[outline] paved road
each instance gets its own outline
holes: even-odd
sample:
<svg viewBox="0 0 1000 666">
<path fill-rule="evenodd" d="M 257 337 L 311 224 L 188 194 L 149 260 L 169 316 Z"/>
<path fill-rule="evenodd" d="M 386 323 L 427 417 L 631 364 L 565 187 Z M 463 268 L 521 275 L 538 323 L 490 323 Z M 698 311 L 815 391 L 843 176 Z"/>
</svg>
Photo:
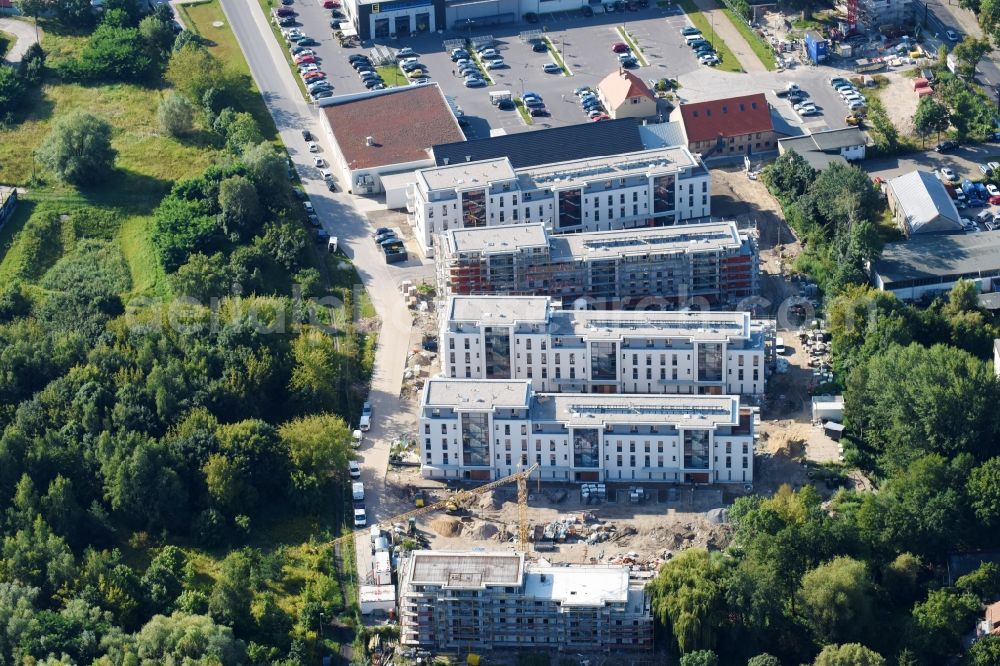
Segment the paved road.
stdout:
<svg viewBox="0 0 1000 666">
<path fill-rule="evenodd" d="M 768 71 L 742 35 L 723 10 L 720 4 L 712 0 L 694 0 L 695 4 L 711 23 L 713 30 L 725 43 L 737 58 L 745 71 L 751 74 Z"/>
<path fill-rule="evenodd" d="M 963 36 L 967 35 L 978 38 L 984 37 L 974 13 L 955 4 L 941 0 L 921 0 L 913 4 L 916 12 L 926 11 L 926 21 L 927 31 L 931 34 L 938 34 L 941 39 L 945 39 L 945 31 L 951 29 Z M 984 86 L 992 99 L 997 100 L 997 90 L 1000 85 L 1000 52 L 994 50 L 983 59 L 977 68 L 977 81 Z"/>
<path fill-rule="evenodd" d="M 29 22 L 6 17 L 0 19 L 0 30 L 13 35 L 16 39 L 3 60 L 10 64 L 16 64 L 20 62 L 26 50 L 42 36 L 42 31 Z"/>
<path fill-rule="evenodd" d="M 351 258 L 380 318 L 379 340 L 370 393 L 373 409 L 373 424 L 359 452 L 369 521 L 382 519 L 380 495 L 384 492 L 390 442 L 399 435 L 413 432 L 413 415 L 401 405 L 399 397 L 411 330 L 411 317 L 398 287 L 400 281 L 411 276 L 411 272 L 387 265 L 370 237 L 370 227 L 362 209 L 375 207 L 371 202 L 345 194 L 329 192 L 321 180 L 313 177 L 312 158 L 301 138 L 301 130 L 307 128 L 324 142 L 326 134 L 320 128 L 317 109 L 304 100 L 258 4 L 241 0 L 221 0 L 221 4 L 246 57 L 254 78 L 325 229 L 339 240 L 340 248 Z M 363 579 L 369 560 L 368 538 L 365 530 L 357 540 L 359 572 Z M 323 145 L 323 151 L 330 155 L 331 146 Z"/>
</svg>

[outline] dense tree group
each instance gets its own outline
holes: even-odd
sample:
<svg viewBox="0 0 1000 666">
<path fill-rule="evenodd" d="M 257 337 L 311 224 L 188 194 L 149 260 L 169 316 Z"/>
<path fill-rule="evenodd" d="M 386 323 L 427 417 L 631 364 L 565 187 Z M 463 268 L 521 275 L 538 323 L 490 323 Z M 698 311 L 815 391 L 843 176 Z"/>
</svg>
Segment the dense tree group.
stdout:
<svg viewBox="0 0 1000 666">
<path fill-rule="evenodd" d="M 770 190 L 781 202 L 788 222 L 806 246 L 806 251 L 800 259 L 801 268 L 815 276 L 826 290 L 834 291 L 846 285 L 864 281 L 863 264 L 877 255 L 880 245 L 875 222 L 883 206 L 879 193 L 873 186 L 866 172 L 856 167 L 833 163 L 818 174 L 798 153 L 789 150 L 765 169 L 763 177 Z"/>
<path fill-rule="evenodd" d="M 827 306 L 836 370 L 844 385 L 847 463 L 857 465 L 879 482 L 878 492 L 839 489 L 826 504 L 810 484 L 796 491 L 786 486 L 771 498 L 739 498 L 729 512 L 735 531 L 731 545 L 723 552 L 686 550 L 667 563 L 651 587 L 654 613 L 670 631 L 678 652 L 716 651 L 722 663 L 846 665 L 869 664 L 943 664 L 963 652 L 963 640 L 987 604 L 1000 598 L 1000 567 L 989 562 L 945 586 L 945 563 L 949 553 L 1000 547 L 1000 418 L 995 407 L 1000 397 L 1000 387 L 989 360 L 997 326 L 978 306 L 974 285 L 961 281 L 948 296 L 921 307 L 901 303 L 891 295 L 860 286 L 844 288 Z M 993 664 L 1000 647 L 993 639 L 978 642 L 965 656 L 969 665 Z M 794 173 L 782 172 L 785 183 L 794 186 Z"/>
<path fill-rule="evenodd" d="M 148 215 L 151 268 L 167 275 L 155 293 L 134 293 L 132 256 L 127 261 L 117 237 L 126 216 L 115 208 L 39 201 L 3 259 L 8 282 L 0 286 L 0 624 L 0 664 L 154 664 L 302 666 L 320 661 L 316 632 L 321 618 L 350 613 L 330 550 L 319 543 L 342 530 L 351 435 L 346 418 L 355 418 L 371 368 L 370 345 L 338 312 L 294 297 L 298 281 L 305 296 L 340 296 L 351 313 L 349 271 L 333 277 L 309 241 L 304 212 L 289 183 L 286 158 L 267 140 L 262 121 L 249 113 L 249 80 L 221 64 L 188 32 L 175 39 L 166 9 L 147 16 L 134 0 L 105 0 L 103 16 L 77 57 L 58 69 L 63 77 L 156 84 L 164 73 L 175 88 L 164 92 L 157 119 L 164 132 L 185 141 L 195 131 L 215 147 L 215 163 L 196 178 L 181 180 Z M 63 181 L 88 187 L 114 170 L 113 128 L 81 108 L 56 119 L 37 156 Z M 75 1 L 23 0 L 22 10 L 59 22 L 76 20 Z M 294 522 L 299 535 L 276 545 L 268 530 Z M 11 83 L 0 65 L 0 106 Z"/>
</svg>

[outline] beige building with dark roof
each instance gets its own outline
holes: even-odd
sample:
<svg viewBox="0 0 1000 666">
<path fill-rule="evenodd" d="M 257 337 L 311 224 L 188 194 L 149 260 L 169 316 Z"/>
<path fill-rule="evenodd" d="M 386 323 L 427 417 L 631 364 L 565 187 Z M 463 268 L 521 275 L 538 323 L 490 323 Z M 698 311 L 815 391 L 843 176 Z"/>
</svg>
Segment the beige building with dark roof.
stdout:
<svg viewBox="0 0 1000 666">
<path fill-rule="evenodd" d="M 655 96 L 641 79 L 625 69 L 621 68 L 602 79 L 597 88 L 598 95 L 605 107 L 609 116 L 613 119 L 628 118 L 642 118 L 655 117 L 657 113 L 657 104 Z"/>
</svg>

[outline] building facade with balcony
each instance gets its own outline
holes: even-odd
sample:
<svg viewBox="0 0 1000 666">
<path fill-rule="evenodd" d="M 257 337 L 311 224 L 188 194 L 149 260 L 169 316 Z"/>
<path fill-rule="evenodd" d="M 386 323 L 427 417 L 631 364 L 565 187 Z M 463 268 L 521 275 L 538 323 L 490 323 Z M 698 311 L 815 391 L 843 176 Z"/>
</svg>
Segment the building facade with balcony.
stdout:
<svg viewBox="0 0 1000 666">
<path fill-rule="evenodd" d="M 742 309 L 739 304 L 758 292 L 758 251 L 753 237 L 739 232 L 734 222 L 717 222 L 551 236 L 540 222 L 528 224 L 447 230 L 441 237 L 436 258 L 438 291 L 439 295 L 551 295 L 556 302 L 575 306 L 580 298 L 587 299 L 592 309 L 614 309 L 700 307 Z"/>
<path fill-rule="evenodd" d="M 741 406 L 738 395 L 617 395 L 570 393 L 535 393 L 529 380 L 505 380 L 432 378 L 425 383 L 419 414 L 422 472 L 425 478 L 484 480 L 498 479 L 537 462 L 542 480 L 578 482 L 750 483 L 753 478 L 754 421 L 751 409 Z"/>
<path fill-rule="evenodd" d="M 504 648 L 593 652 L 648 651 L 653 647 L 651 606 L 642 582 L 632 579 L 628 566 L 598 565 L 555 566 L 525 562 L 524 555 L 509 551 L 413 551 L 399 563 L 399 607 L 400 641 L 403 645 L 446 651 L 484 651 Z"/>
<path fill-rule="evenodd" d="M 683 147 L 667 147 L 628 153 L 515 168 L 508 157 L 449 164 L 418 170 L 407 192 L 407 207 L 417 240 L 427 257 L 434 253 L 433 237 L 448 230 L 540 222 L 555 233 L 586 232 L 666 225 L 710 215 L 710 176 L 703 163 Z"/>
<path fill-rule="evenodd" d="M 471 379 L 527 379 L 537 392 L 674 394 L 739 394 L 757 397 L 764 392 L 766 327 L 760 322 L 753 322 L 748 312 L 716 311 L 598 311 L 555 308 L 549 296 L 453 296 L 446 302 L 440 326 L 440 350 L 444 377 Z"/>
</svg>

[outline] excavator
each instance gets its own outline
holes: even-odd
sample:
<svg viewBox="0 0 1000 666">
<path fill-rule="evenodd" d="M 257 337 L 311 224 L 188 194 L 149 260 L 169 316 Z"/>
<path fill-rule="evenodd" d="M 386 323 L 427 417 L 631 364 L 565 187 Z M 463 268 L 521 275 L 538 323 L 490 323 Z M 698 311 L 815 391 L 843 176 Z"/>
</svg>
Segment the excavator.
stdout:
<svg viewBox="0 0 1000 666">
<path fill-rule="evenodd" d="M 536 463 L 523 470 L 469 490 L 461 489 L 447 498 L 382 520 L 375 524 L 384 529 L 390 528 L 395 523 L 405 523 L 420 516 L 442 510 L 452 513 L 458 512 L 469 500 L 499 487 L 515 482 L 517 483 L 518 521 L 518 550 L 526 553 L 528 546 L 527 504 L 527 480 L 540 466 Z M 343 535 L 332 541 L 330 545 L 336 545 L 353 539 L 362 533 L 367 533 L 367 530 L 356 530 Z"/>
</svg>

